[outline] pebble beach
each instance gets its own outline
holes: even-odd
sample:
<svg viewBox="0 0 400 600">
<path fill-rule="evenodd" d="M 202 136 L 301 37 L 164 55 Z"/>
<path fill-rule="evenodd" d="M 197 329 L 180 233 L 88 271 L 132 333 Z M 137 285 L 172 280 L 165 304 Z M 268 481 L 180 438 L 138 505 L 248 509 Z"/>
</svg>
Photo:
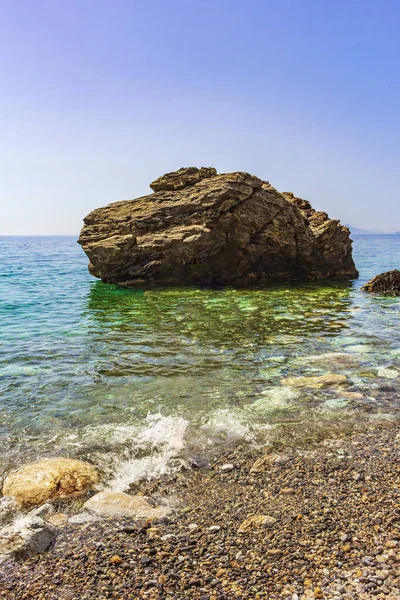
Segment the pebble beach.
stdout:
<svg viewBox="0 0 400 600">
<path fill-rule="evenodd" d="M 133 600 L 140 598 L 174 600 L 189 598 L 195 600 L 268 599 L 303 600 L 311 598 L 350 599 L 384 598 L 391 600 L 400 599 L 400 438 L 397 427 L 392 424 L 346 434 L 299 447 L 269 448 L 267 454 L 257 449 L 239 445 L 198 468 L 132 486 L 131 493 L 142 494 L 154 504 L 167 504 L 174 509 L 168 517 L 158 520 L 101 519 L 80 523 L 67 522 L 59 526 L 56 539 L 49 551 L 20 562 L 11 562 L 3 567 L 0 577 L 0 597 L 10 600 L 75 600 L 104 599 Z"/>
</svg>

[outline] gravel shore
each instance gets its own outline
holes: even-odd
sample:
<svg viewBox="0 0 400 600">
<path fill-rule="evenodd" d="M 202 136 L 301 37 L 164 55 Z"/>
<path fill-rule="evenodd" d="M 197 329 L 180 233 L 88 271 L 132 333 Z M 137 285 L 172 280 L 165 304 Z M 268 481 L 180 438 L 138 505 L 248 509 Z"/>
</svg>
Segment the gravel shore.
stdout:
<svg viewBox="0 0 400 600">
<path fill-rule="evenodd" d="M 253 465 L 263 454 L 245 446 L 228 451 L 209 466 L 137 485 L 132 491 L 175 506 L 175 513 L 161 522 L 132 523 L 125 519 L 61 525 L 55 544 L 47 552 L 24 561 L 0 567 L 0 598 L 50 600 L 156 599 L 175 600 L 190 598 L 194 600 L 273 599 L 301 600 L 310 598 L 363 599 L 375 598 L 400 599 L 400 438 L 397 428 L 380 426 L 363 433 L 356 433 L 320 442 L 314 446 L 294 449 L 272 449 L 266 459 Z"/>
</svg>

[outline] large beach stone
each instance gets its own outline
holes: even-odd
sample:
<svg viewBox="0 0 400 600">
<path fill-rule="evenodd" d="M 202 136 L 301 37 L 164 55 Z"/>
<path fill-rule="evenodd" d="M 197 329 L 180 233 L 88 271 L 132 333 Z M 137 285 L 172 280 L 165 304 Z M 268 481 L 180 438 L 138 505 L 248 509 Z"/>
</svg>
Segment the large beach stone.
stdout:
<svg viewBox="0 0 400 600">
<path fill-rule="evenodd" d="M 40 553 L 47 549 L 56 536 L 57 531 L 55 527 L 37 516 L 28 516 L 18 520 L 14 523 L 3 528 L 0 532 L 0 557 L 11 557 L 18 560 L 27 558 L 32 555 Z"/>
<path fill-rule="evenodd" d="M 56 499 L 79 495 L 92 488 L 99 480 L 99 476 L 96 470 L 91 464 L 79 460 L 63 458 L 52 458 L 29 463 L 22 466 L 8 475 L 3 486 L 3 495 L 12 497 L 22 506 L 26 507 L 40 505 L 50 499 Z"/>
<path fill-rule="evenodd" d="M 317 388 L 315 389 L 330 387 L 335 387 L 341 385 L 347 384 L 347 379 L 345 375 L 328 373 L 321 376 L 317 376 L 307 377 L 303 376 L 299 377 L 292 377 L 282 380 L 282 384 L 288 386 L 299 388 L 303 387 L 310 388 Z"/>
<path fill-rule="evenodd" d="M 168 515 L 172 510 L 167 506 L 154 507 L 141 496 L 132 496 L 122 492 L 103 491 L 90 498 L 83 506 L 85 510 L 93 514 L 104 517 L 130 517 L 134 519 L 145 518 L 162 518 Z"/>
<path fill-rule="evenodd" d="M 230 284 L 252 284 L 292 279 L 310 279 L 329 278 L 352 279 L 358 276 L 353 259 L 349 229 L 322 212 L 315 211 L 307 201 L 296 197 L 291 193 L 280 193 L 267 182 L 247 173 L 241 172 L 218 174 L 212 167 L 188 167 L 165 175 L 150 184 L 155 193 L 133 200 L 117 202 L 91 212 L 85 219 L 79 240 L 90 261 L 89 271 L 107 283 L 118 283 L 129 287 L 153 285 Z"/>
<path fill-rule="evenodd" d="M 400 271 L 396 269 L 392 271 L 387 272 L 377 275 L 366 284 L 361 289 L 368 292 L 384 293 L 388 293 L 393 294 L 400 295 Z"/>
</svg>

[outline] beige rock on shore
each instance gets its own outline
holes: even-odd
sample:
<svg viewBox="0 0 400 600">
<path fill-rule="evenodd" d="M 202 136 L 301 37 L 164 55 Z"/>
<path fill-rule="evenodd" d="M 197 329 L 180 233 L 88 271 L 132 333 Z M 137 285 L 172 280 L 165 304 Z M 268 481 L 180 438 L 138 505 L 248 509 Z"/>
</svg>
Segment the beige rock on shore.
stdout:
<svg viewBox="0 0 400 600">
<path fill-rule="evenodd" d="M 48 500 L 80 495 L 97 484 L 99 480 L 99 476 L 96 470 L 91 464 L 79 460 L 63 458 L 51 458 L 29 463 L 22 466 L 8 475 L 4 483 L 2 492 L 4 496 L 9 496 L 15 499 L 19 505 L 24 507 L 37 506 L 44 503 Z"/>
<path fill-rule="evenodd" d="M 89 512 L 98 516 L 109 517 L 114 517 L 151 518 L 162 518 L 166 516 L 171 512 L 170 508 L 164 506 L 158 507 L 154 507 L 141 496 L 132 496 L 122 492 L 103 491 L 97 494 L 91 498 L 84 504 L 83 508 Z"/>
</svg>

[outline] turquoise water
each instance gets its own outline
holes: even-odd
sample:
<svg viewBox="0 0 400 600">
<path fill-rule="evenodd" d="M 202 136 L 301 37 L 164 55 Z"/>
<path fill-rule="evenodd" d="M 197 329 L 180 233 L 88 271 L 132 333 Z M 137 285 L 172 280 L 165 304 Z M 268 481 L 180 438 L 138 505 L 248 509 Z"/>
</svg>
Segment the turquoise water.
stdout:
<svg viewBox="0 0 400 600">
<path fill-rule="evenodd" d="M 400 298 L 366 295 L 359 287 L 374 274 L 400 266 L 400 237 L 368 236 L 354 238 L 354 255 L 361 277 L 356 283 L 291 286 L 277 286 L 261 290 L 172 289 L 143 291 L 121 289 L 95 280 L 87 273 L 87 259 L 73 237 L 0 237 L 0 472 L 37 456 L 67 455 L 88 457 L 103 467 L 114 486 L 123 489 L 127 482 L 141 476 L 156 475 L 180 465 L 188 456 L 236 439 L 265 440 L 284 431 L 315 434 L 320 427 L 363 419 L 392 418 L 399 413 L 400 359 Z M 347 389 L 292 389 L 281 382 L 286 377 L 321 375 L 329 372 L 344 374 L 348 379 Z"/>
</svg>

